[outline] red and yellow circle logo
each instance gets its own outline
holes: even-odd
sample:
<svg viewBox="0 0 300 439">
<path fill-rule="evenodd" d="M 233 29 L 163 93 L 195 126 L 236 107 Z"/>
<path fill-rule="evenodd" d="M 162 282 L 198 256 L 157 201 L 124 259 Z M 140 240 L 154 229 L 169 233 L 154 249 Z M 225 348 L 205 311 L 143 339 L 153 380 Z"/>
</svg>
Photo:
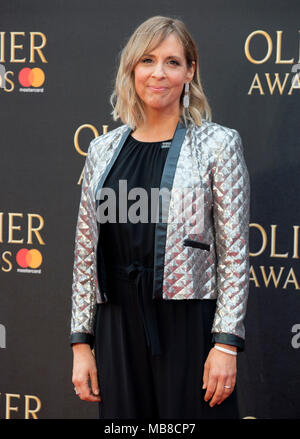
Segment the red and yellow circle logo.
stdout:
<svg viewBox="0 0 300 439">
<path fill-rule="evenodd" d="M 35 249 L 30 249 L 30 250 L 23 248 L 18 251 L 16 255 L 16 260 L 19 266 L 23 268 L 27 268 L 28 267 L 33 268 L 37 268 L 41 265 L 42 261 L 42 256 L 39 250 Z"/>
<path fill-rule="evenodd" d="M 23 87 L 39 87 L 44 84 L 45 79 L 45 75 L 42 69 L 41 69 L 37 67 L 31 69 L 31 68 L 26 67 L 26 68 L 21 69 L 20 73 L 19 71 L 18 79 L 20 83 Z"/>
</svg>

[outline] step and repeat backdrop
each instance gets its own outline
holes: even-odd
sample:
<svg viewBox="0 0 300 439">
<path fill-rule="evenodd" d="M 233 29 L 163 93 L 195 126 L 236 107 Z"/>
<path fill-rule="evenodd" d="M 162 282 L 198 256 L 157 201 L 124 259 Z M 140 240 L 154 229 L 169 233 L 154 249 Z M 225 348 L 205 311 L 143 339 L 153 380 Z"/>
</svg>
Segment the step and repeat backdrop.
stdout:
<svg viewBox="0 0 300 439">
<path fill-rule="evenodd" d="M 110 1 L 104 0 L 54 0 L 50 2 L 3 0 L 0 5 L 0 124 L 1 146 L 0 170 L 1 188 L 0 215 L 0 419 L 98 418 L 98 410 L 95 404 L 81 401 L 74 393 L 72 381 L 72 351 L 69 342 L 74 241 L 84 162 L 88 145 L 93 138 L 120 125 L 112 120 L 109 101 L 122 47 L 138 25 L 151 16 L 162 15 L 181 19 L 186 23 L 198 46 L 203 85 L 212 109 L 213 121 L 238 130 L 242 137 L 251 183 L 250 254 L 250 289 L 246 322 L 246 350 L 238 356 L 238 389 L 241 417 L 266 418 L 300 418 L 300 271 L 299 267 L 300 185 L 299 174 L 300 152 L 299 136 L 300 52 L 300 3 L 295 1 L 250 1 L 154 0 L 150 3 L 137 0 Z"/>
</svg>

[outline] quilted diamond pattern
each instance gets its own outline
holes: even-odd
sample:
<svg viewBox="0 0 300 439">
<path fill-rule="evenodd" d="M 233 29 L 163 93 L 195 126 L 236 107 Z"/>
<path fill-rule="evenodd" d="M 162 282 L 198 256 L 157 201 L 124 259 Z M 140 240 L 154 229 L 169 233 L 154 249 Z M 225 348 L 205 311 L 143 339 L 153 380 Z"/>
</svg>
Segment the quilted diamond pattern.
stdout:
<svg viewBox="0 0 300 439">
<path fill-rule="evenodd" d="M 245 316 L 249 284 L 249 239 L 250 180 L 244 157 L 241 137 L 236 130 L 203 120 L 201 127 L 189 123 L 180 152 L 174 176 L 173 185 L 169 207 L 167 214 L 168 220 L 165 253 L 162 297 L 166 300 L 199 299 L 217 299 L 217 307 L 211 332 L 233 334 L 242 338 L 246 337 L 243 322 Z M 95 250 L 97 246 L 98 235 L 95 200 L 97 185 L 119 143 L 122 135 L 129 126 L 123 125 L 93 140 L 90 144 L 86 158 L 75 240 L 74 263 L 72 291 L 72 312 L 71 333 L 79 332 L 93 334 L 93 326 L 96 304 L 105 302 L 108 298 L 99 290 Z M 199 247 L 185 246 L 183 241 L 187 238 L 210 245 L 208 250 Z M 184 206 L 183 221 L 178 221 L 178 201 Z"/>
</svg>

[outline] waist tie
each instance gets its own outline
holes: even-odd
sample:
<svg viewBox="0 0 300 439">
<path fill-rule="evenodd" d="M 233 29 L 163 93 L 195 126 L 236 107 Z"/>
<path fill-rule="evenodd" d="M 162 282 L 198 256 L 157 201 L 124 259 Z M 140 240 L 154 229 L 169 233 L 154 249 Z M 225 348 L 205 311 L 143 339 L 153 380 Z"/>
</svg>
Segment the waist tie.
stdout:
<svg viewBox="0 0 300 439">
<path fill-rule="evenodd" d="M 143 266 L 139 261 L 135 261 L 127 266 L 123 266 L 116 264 L 110 266 L 113 272 L 118 271 L 127 275 L 130 279 L 134 280 L 138 296 L 139 306 L 140 312 L 142 319 L 147 341 L 147 345 L 151 347 L 152 355 L 157 355 L 161 354 L 161 346 L 158 332 L 157 319 L 154 304 L 151 297 L 152 291 L 147 290 L 144 273 L 147 272 L 153 272 L 153 268 Z M 148 307 L 143 295 L 148 293 L 149 294 Z"/>
</svg>

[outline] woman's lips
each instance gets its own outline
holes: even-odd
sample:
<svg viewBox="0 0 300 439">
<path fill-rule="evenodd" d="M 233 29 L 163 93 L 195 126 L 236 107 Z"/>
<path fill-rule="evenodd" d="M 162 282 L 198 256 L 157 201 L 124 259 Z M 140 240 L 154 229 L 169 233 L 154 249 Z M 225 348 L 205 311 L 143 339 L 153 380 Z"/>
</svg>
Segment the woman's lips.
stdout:
<svg viewBox="0 0 300 439">
<path fill-rule="evenodd" d="M 150 89 L 157 92 L 161 92 L 167 90 L 167 88 L 165 87 L 157 87 L 149 86 Z"/>
</svg>

